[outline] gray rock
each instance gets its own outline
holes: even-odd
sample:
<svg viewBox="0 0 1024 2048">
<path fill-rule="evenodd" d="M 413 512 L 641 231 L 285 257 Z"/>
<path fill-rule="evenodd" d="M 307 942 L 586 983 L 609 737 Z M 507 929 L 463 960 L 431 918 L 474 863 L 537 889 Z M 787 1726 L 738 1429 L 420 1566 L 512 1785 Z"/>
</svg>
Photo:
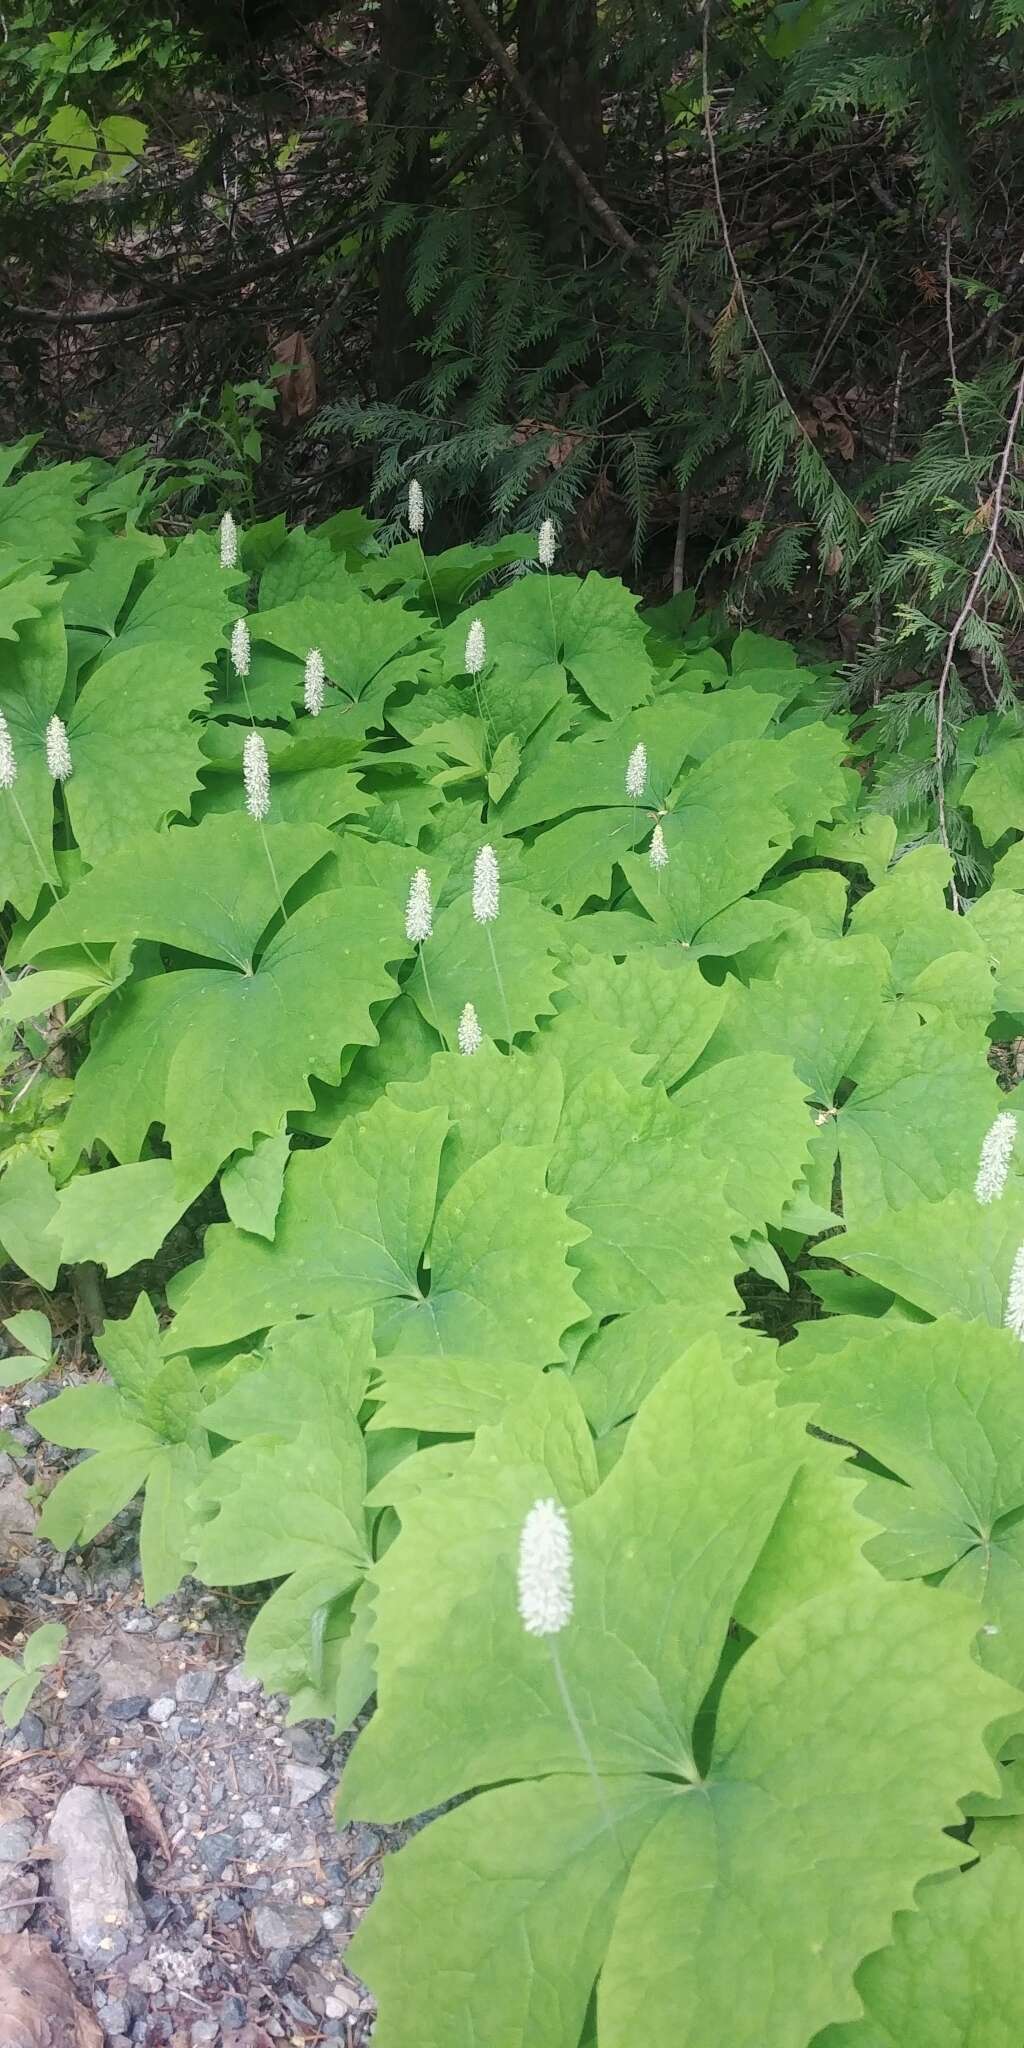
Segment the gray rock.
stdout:
<svg viewBox="0 0 1024 2048">
<path fill-rule="evenodd" d="M 193 2048 L 210 2048 L 210 2044 L 216 2043 L 220 2030 L 218 2022 L 214 2020 L 201 2019 L 193 2023 L 190 2032 L 190 2040 Z"/>
<path fill-rule="evenodd" d="M 240 2029 L 246 2022 L 246 2007 L 244 2001 L 236 1994 L 232 1993 L 225 1997 L 220 2008 L 220 2020 L 225 2029 Z"/>
<path fill-rule="evenodd" d="M 176 1713 L 176 1703 L 173 1697 L 166 1695 L 153 1701 L 149 1711 L 149 1719 L 158 1726 L 163 1726 L 170 1722 Z"/>
<path fill-rule="evenodd" d="M 99 1678 L 93 1674 L 84 1673 L 73 1676 L 68 1687 L 66 1705 L 68 1710 L 79 1709 L 88 1704 L 99 1692 Z"/>
<path fill-rule="evenodd" d="M 180 1705 L 205 1706 L 211 1698 L 216 1684 L 216 1673 L 208 1669 L 198 1669 L 183 1673 L 179 1678 L 176 1685 L 176 1699 Z"/>
<path fill-rule="evenodd" d="M 140 1719 L 146 1715 L 149 1709 L 150 1701 L 148 1695 L 137 1695 L 112 1701 L 105 1706 L 104 1711 L 107 1718 L 118 1723 L 127 1723 Z"/>
<path fill-rule="evenodd" d="M 284 1730 L 284 1740 L 295 1758 L 301 1762 L 310 1765 L 318 1765 L 323 1753 L 321 1744 L 313 1730 L 305 1726 L 296 1726 Z"/>
<path fill-rule="evenodd" d="M 21 1933 L 34 1913 L 39 1881 L 36 1871 L 24 1862 L 32 1850 L 35 1831 L 33 1822 L 26 1815 L 6 1820 L 0 1827 L 0 1933 L 10 1935 Z M 18 1904 L 5 1904 L 5 1900 L 18 1901 Z"/>
<path fill-rule="evenodd" d="M 21 1750 L 33 1750 L 42 1748 L 45 1744 L 46 1738 L 45 1726 L 39 1715 L 30 1712 L 23 1715 L 18 1727 L 14 1746 Z"/>
<path fill-rule="evenodd" d="M 92 1966 L 106 1965 L 126 1948 L 131 1937 L 144 1924 L 136 1885 L 137 1867 L 119 1807 L 108 1793 L 86 1786 L 72 1786 L 62 1797 L 53 1816 L 48 1838 L 53 1860 L 53 1890 L 72 1942 Z"/>
<path fill-rule="evenodd" d="M 178 1739 L 188 1741 L 197 1739 L 204 1733 L 203 1724 L 197 1717 L 182 1715 L 171 1725 Z"/>
<path fill-rule="evenodd" d="M 299 1807 L 322 1792 L 330 1781 L 327 1773 L 318 1767 L 302 1763 L 291 1763 L 286 1766 L 284 1774 L 289 1788 L 289 1804 L 292 1809 Z"/>
<path fill-rule="evenodd" d="M 213 1915 L 215 1923 L 221 1926 L 228 1926 L 235 1925 L 243 1918 L 243 1909 L 236 1899 L 228 1897 L 217 1901 L 214 1907 Z"/>
<path fill-rule="evenodd" d="M 258 1946 L 267 1953 L 301 1949 L 315 1938 L 320 1929 L 319 1914 L 303 1907 L 288 1905 L 276 1906 L 268 1903 L 257 1906 L 252 1916 L 253 1931 Z"/>
<path fill-rule="evenodd" d="M 246 1675 L 243 1664 L 239 1664 L 231 1669 L 227 1674 L 225 1682 L 227 1690 L 232 1694 L 241 1695 L 252 1693 L 258 1689 L 259 1681 Z"/>
<path fill-rule="evenodd" d="M 129 2032 L 131 2024 L 131 2014 L 127 2002 L 122 1999 L 109 1999 L 101 2010 L 102 2023 L 109 2034 L 124 2035 Z"/>
<path fill-rule="evenodd" d="M 169 1616 L 158 1623 L 155 1632 L 156 1639 L 163 1642 L 170 1641 L 175 1641 L 181 1637 L 181 1624 L 177 1617 Z"/>
<path fill-rule="evenodd" d="M 225 1869 L 240 1853 L 237 1839 L 229 1833 L 215 1832 L 205 1836 L 198 1844 L 198 1853 L 200 1861 L 213 1877 L 218 1878 L 222 1875 Z"/>
</svg>

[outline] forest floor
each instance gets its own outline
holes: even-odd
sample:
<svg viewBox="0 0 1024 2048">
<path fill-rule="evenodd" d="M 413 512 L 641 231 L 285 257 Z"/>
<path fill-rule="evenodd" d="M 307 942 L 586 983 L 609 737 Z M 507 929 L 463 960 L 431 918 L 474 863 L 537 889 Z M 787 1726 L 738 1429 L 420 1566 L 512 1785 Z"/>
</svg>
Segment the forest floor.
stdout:
<svg viewBox="0 0 1024 2048">
<path fill-rule="evenodd" d="M 0 1960 L 17 1974 L 47 1947 L 62 1958 L 84 2016 L 53 2037 L 80 2047 L 172 2044 L 172 2048 L 262 2048 L 277 2040 L 308 2048 L 330 2040 L 361 2048 L 373 2014 L 368 1994 L 345 1970 L 346 1943 L 377 1889 L 385 1835 L 362 1825 L 335 1830 L 332 1802 L 350 1735 L 336 1742 L 323 1724 L 284 1726 L 284 1706 L 242 1673 L 242 1643 L 252 1609 L 187 1583 L 176 1597 L 150 1610 L 142 1602 L 136 1513 L 128 1510 L 87 1552 L 64 1561 L 34 1538 L 33 1480 L 47 1485 L 69 1454 L 39 1442 L 31 1410 L 54 1389 L 38 1382 L 7 1394 L 0 1421 L 24 1445 L 24 1458 L 0 1457 L 0 1634 L 6 1638 L 56 1620 L 69 1629 L 64 1652 L 17 1729 L 0 1738 Z M 99 1909 L 108 1886 L 123 1894 L 103 1916 L 112 1930 L 95 1943 L 75 1927 L 75 1860 L 87 1895 Z M 125 1817 L 125 1838 L 108 1801 Z"/>
</svg>

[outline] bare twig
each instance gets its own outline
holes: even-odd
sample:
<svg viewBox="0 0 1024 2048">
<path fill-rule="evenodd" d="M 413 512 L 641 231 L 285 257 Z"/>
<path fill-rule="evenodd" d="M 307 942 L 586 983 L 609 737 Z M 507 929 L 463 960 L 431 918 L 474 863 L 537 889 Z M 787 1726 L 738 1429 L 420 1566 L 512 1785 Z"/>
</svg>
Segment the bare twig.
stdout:
<svg viewBox="0 0 1024 2048">
<path fill-rule="evenodd" d="M 976 569 L 963 604 L 950 632 L 938 685 L 935 749 L 939 835 L 944 848 L 949 851 L 945 798 L 943 753 L 945 705 L 949 680 L 961 635 L 968 620 L 973 614 L 978 593 L 997 548 L 1007 476 L 1024 402 L 1024 367 L 1022 367 L 1017 385 L 995 485 L 987 509 L 989 537 Z M 958 894 L 954 882 L 952 889 L 954 910 L 960 908 Z"/>
<path fill-rule="evenodd" d="M 865 248 L 853 280 L 832 322 L 827 326 L 824 338 L 808 373 L 806 388 L 813 389 L 821 370 L 837 343 L 847 322 L 852 316 L 871 281 L 876 265 L 873 258 L 865 276 L 870 251 Z"/>
<path fill-rule="evenodd" d="M 680 594 L 684 586 L 685 555 L 687 538 L 689 507 L 689 493 L 685 487 L 679 493 L 679 506 L 676 535 L 673 557 L 672 582 L 672 593 L 675 597 Z"/>
<path fill-rule="evenodd" d="M 657 261 L 635 238 L 597 189 L 566 143 L 554 123 L 533 97 L 502 40 L 483 15 L 475 0 L 454 0 L 457 6 L 477 38 L 488 50 L 529 117 L 545 136 L 554 155 L 575 185 L 588 210 L 611 242 L 639 264 L 654 284 L 661 283 Z M 677 286 L 670 286 L 668 296 L 697 331 L 710 339 L 714 325 Z"/>
</svg>

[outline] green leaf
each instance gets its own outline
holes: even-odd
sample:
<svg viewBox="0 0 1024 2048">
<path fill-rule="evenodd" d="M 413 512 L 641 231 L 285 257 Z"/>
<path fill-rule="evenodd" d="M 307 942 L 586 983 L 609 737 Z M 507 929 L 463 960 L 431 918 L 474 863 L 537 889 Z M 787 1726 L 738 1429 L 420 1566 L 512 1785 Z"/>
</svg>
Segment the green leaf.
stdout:
<svg viewBox="0 0 1024 2048">
<path fill-rule="evenodd" d="M 1017 1250 L 1024 1240 L 1024 1191 L 1010 1187 L 1000 1200 L 981 1206 L 972 1195 L 958 1190 L 937 1201 L 918 1200 L 873 1222 L 862 1221 L 855 1230 L 829 1240 L 828 1255 L 936 1317 L 951 1311 L 967 1320 L 977 1317 L 996 1325 L 1002 1324 L 1011 1268 Z"/>
<path fill-rule="evenodd" d="M 814 2048 L 954 2048 L 969 2041 L 972 2048 L 1008 2048 L 1024 2033 L 1024 1986 L 1013 1960 L 1024 1903 L 1024 1858 L 1017 1847 L 999 1847 L 965 1873 L 952 1872 L 921 1885 L 913 1910 L 896 1915 L 892 1943 L 867 1959 L 857 1973 L 856 1987 L 864 2005 L 864 2018 L 828 2028 L 815 2038 Z"/>
<path fill-rule="evenodd" d="M 868 1542 L 867 1554 L 886 1575 L 897 1579 L 948 1573 L 947 1583 L 979 1602 L 981 1620 L 999 1637 L 985 1643 L 986 1662 L 1018 1686 L 1024 1678 L 1024 1557 L 1017 1528 L 1024 1505 L 1024 1391 L 1021 1387 L 1019 1341 L 1009 1332 L 975 1325 L 965 1346 L 963 1322 L 951 1315 L 927 1326 L 895 1325 L 852 1340 L 824 1369 L 808 1367 L 787 1379 L 787 1398 L 815 1402 L 815 1420 L 831 1433 L 858 1445 L 893 1476 L 868 1483 L 861 1509 L 887 1531 Z"/>
<path fill-rule="evenodd" d="M 249 1437 L 213 1462 L 201 1489 L 201 1506 L 206 1517 L 195 1532 L 196 1572 L 202 1580 L 215 1585 L 247 1584 L 259 1578 L 278 1578 L 294 1572 L 332 1572 L 339 1592 L 359 1575 L 369 1561 L 364 1521 L 365 1465 L 362 1439 L 354 1418 L 339 1399 L 328 1427 L 304 1424 L 291 1438 Z"/>
<path fill-rule="evenodd" d="M 32 1153 L 24 1153 L 7 1165 L 0 1179 L 0 1243 L 9 1257 L 44 1288 L 51 1289 L 55 1286 L 61 1255 L 60 1247 L 49 1230 L 57 1214 L 58 1198 L 45 1161 Z"/>
<path fill-rule="evenodd" d="M 65 898 L 11 952 L 12 963 L 82 940 L 146 938 L 250 971 L 257 943 L 280 907 L 274 874 L 286 898 L 294 883 L 334 849 L 331 836 L 315 826 L 268 826 L 266 830 L 274 865 L 273 875 L 266 860 L 253 860 L 253 821 L 245 817 L 209 818 L 195 828 L 180 827 L 164 834 L 149 833 L 107 858 L 91 873 L 76 883 Z"/>
<path fill-rule="evenodd" d="M 732 1278 L 740 1263 L 729 1242 L 743 1224 L 724 1199 L 726 1166 L 692 1186 L 682 1148 L 676 1145 L 662 1110 L 626 1090 L 608 1068 L 590 1074 L 575 1092 L 567 1108 L 551 1180 L 589 1235 L 574 1255 L 582 1293 L 592 1313 L 601 1317 L 664 1302 L 716 1304 L 725 1312 L 734 1305 Z"/>
<path fill-rule="evenodd" d="M 1019 738 L 1007 738 L 983 755 L 963 789 L 960 802 L 971 812 L 982 841 L 993 847 L 1009 829 L 1021 832 L 1024 815 L 1024 742 Z"/>
<path fill-rule="evenodd" d="M 334 1307 L 342 1312 L 374 1307 L 379 1348 L 414 1353 L 483 1351 L 545 1364 L 557 1354 L 562 1333 L 582 1313 L 566 1261 L 566 1251 L 583 1234 L 544 1186 L 544 1149 L 500 1145 L 462 1173 L 434 1216 L 440 1157 L 448 1122 L 442 1109 L 411 1113 L 384 1101 L 342 1125 L 332 1143 L 315 1153 L 296 1154 L 289 1163 L 273 1247 L 226 1226 L 209 1232 L 207 1259 L 171 1284 L 178 1342 L 184 1347 L 228 1341 L 293 1315 Z M 429 1279 L 421 1269 L 429 1245 Z"/>
<path fill-rule="evenodd" d="M 194 656 L 166 642 L 119 652 L 104 662 L 81 692 L 68 724 L 74 773 L 64 789 L 73 829 L 85 858 L 93 865 L 148 828 L 161 825 L 171 813 L 187 814 L 202 762 L 198 726 L 190 722 L 193 714 L 205 709 L 210 679 Z"/>
<path fill-rule="evenodd" d="M 289 1152 L 289 1138 L 286 1131 L 276 1136 L 268 1136 L 258 1141 L 251 1152 L 240 1154 L 221 1175 L 221 1192 L 230 1220 L 240 1228 L 272 1240 L 283 1190 L 284 1174 Z"/>
<path fill-rule="evenodd" d="M 637 1984 L 643 1985 L 645 2042 L 800 2047 L 825 2023 L 857 2014 L 852 1975 L 863 1956 L 888 1941 L 893 1911 L 911 1904 L 915 1883 L 963 1853 L 942 1831 L 971 1779 L 990 1776 L 983 1731 L 1016 1697 L 970 1660 L 970 1623 L 959 1603 L 883 1582 L 862 1563 L 843 1586 L 787 1613 L 741 1656 L 725 1683 L 708 1764 L 695 1770 L 692 1737 L 737 1597 L 776 1520 L 806 1449 L 803 1427 L 775 1414 L 765 1385 L 736 1386 L 714 1347 L 666 1374 L 639 1412 L 619 1461 L 599 1490 L 574 1482 L 568 1411 L 552 1406 L 557 1383 L 544 1382 L 493 1431 L 481 1430 L 473 1454 L 446 1486 L 405 1505 L 401 1532 L 377 1568 L 378 1712 L 360 1737 L 342 1780 L 343 1811 L 383 1819 L 492 1784 L 417 1836 L 392 1867 L 350 1954 L 380 2002 L 379 2034 L 389 2048 L 474 2037 L 479 1984 L 509 1983 L 514 2040 L 552 2046 L 577 2038 L 597 1978 L 599 2038 L 613 2045 L 635 2040 Z M 570 1505 L 574 1555 L 574 1615 L 553 1646 L 522 1631 L 516 1612 L 516 1551 L 524 1514 L 534 1500 L 554 1492 Z M 537 1944 L 558 1925 L 557 1969 Z M 886 1798 L 877 1798 L 878 1758 L 886 1758 Z M 640 1799 L 644 1777 L 661 1814 Z"/>
<path fill-rule="evenodd" d="M 140 1261 L 154 1257 L 175 1224 L 203 1188 L 202 1177 L 191 1187 L 181 1182 L 172 1161 L 161 1158 L 74 1175 L 58 1196 L 58 1208 L 49 1233 L 59 1238 L 65 1263 L 92 1261 L 104 1265 L 111 1278 L 130 1269 Z"/>
<path fill-rule="evenodd" d="M 136 983 L 100 1023 L 61 1135 L 60 1157 L 67 1169 L 99 1138 L 125 1165 L 138 1158 L 153 1122 L 163 1123 L 184 1205 L 235 1150 L 251 1150 L 256 1134 L 275 1135 L 288 1111 L 312 1106 L 309 1075 L 336 1083 L 344 1047 L 377 1040 L 370 1010 L 396 992 L 387 964 L 407 951 L 395 909 L 370 891 L 330 892 L 303 905 L 270 942 L 254 970 L 190 969 Z M 302 1030 L 282 1029 L 281 1018 L 302 1017 Z M 208 1104 L 205 1117 L 196 1119 L 196 1097 Z"/>
<path fill-rule="evenodd" d="M 38 1310 L 24 1310 L 4 1319 L 4 1326 L 29 1357 L 45 1365 L 51 1363 L 53 1352 L 53 1342 L 51 1326 L 47 1317 Z M 1 1377 L 6 1367 L 0 1370 Z"/>
<path fill-rule="evenodd" d="M 102 664 L 130 650 L 158 644 L 174 647 L 179 658 L 190 665 L 211 665 L 233 620 L 241 608 L 230 588 L 239 581 L 236 572 L 221 570 L 216 542 L 210 535 L 198 532 L 186 536 L 171 552 L 156 562 L 153 572 L 101 657 Z"/>
<path fill-rule="evenodd" d="M 516 887 L 502 886 L 500 915 L 492 924 L 479 924 L 472 915 L 471 891 L 459 896 L 436 917 L 433 936 L 419 951 L 417 963 L 406 985 L 425 1021 L 440 1031 L 450 1048 L 456 1045 L 459 1020 L 467 999 L 473 1001 L 484 1037 L 509 1045 L 509 1035 L 533 1031 L 540 1016 L 551 1013 L 553 993 L 562 985 L 556 958 L 562 940 L 557 919 Z"/>
</svg>

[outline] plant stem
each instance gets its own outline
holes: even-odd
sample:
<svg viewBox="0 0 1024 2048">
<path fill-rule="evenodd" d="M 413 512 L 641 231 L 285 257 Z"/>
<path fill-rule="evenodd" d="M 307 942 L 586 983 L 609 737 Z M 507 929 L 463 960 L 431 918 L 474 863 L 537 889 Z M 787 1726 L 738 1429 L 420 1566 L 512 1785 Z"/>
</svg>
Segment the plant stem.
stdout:
<svg viewBox="0 0 1024 2048">
<path fill-rule="evenodd" d="M 283 921 L 287 922 L 287 913 L 285 909 L 284 901 L 275 865 L 267 837 L 263 819 L 259 818 L 258 822 L 265 853 L 273 880 Z"/>
<path fill-rule="evenodd" d="M 443 623 L 441 617 L 439 604 L 433 583 L 421 536 L 417 536 L 421 557 L 426 578 L 439 625 Z"/>
<path fill-rule="evenodd" d="M 553 641 L 553 658 L 557 665 L 558 659 L 558 639 L 551 588 L 551 578 L 550 569 L 545 565 L 545 572 Z"/>
<path fill-rule="evenodd" d="M 428 1000 L 433 1017 L 434 1025 L 445 1051 L 449 1050 L 448 1043 L 439 1023 L 437 1010 L 427 971 L 424 947 L 422 943 L 419 948 L 419 960 L 423 976 L 424 984 Z"/>
<path fill-rule="evenodd" d="M 490 924 L 489 922 L 485 928 L 495 976 L 504 1011 L 508 1042 L 510 1056 L 514 1048 L 513 1035 L 509 1008 L 502 978 L 499 967 Z"/>
<path fill-rule="evenodd" d="M 607 1828 L 615 1840 L 621 1859 L 626 1861 L 614 1819 L 608 1806 L 599 1774 L 589 1745 L 574 1706 L 559 1654 L 555 1636 L 548 1636 L 552 1662 L 561 1698 L 571 1730 L 592 1781 L 600 1810 Z"/>
</svg>

